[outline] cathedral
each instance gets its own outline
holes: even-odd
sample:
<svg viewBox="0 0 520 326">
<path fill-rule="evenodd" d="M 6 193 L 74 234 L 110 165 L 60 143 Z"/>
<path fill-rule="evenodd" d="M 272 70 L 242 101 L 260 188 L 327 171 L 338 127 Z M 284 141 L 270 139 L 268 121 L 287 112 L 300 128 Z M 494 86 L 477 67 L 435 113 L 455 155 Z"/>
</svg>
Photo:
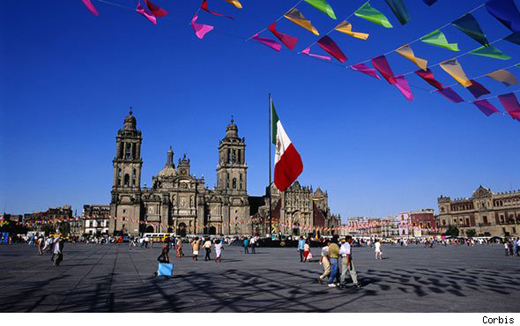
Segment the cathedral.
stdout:
<svg viewBox="0 0 520 326">
<path fill-rule="evenodd" d="M 181 236 L 200 234 L 239 235 L 264 234 L 265 228 L 252 223 L 252 217 L 265 214 L 269 202 L 268 195 L 257 197 L 249 197 L 247 191 L 247 169 L 245 147 L 245 139 L 239 137 L 238 128 L 232 118 L 226 129 L 225 135 L 218 145 L 217 184 L 212 191 L 206 186 L 204 177 L 198 178 L 191 174 L 190 161 L 185 155 L 174 164 L 174 153 L 171 147 L 167 152 L 165 166 L 152 179 L 151 187 L 141 187 L 141 173 L 143 162 L 141 155 L 142 134 L 137 128 L 137 122 L 131 110 L 129 115 L 125 118 L 123 128 L 118 131 L 116 139 L 116 154 L 113 160 L 113 177 L 110 207 L 110 234 L 118 234 L 139 235 L 143 233 L 174 233 Z M 340 226 L 340 218 L 331 214 L 328 205 L 328 197 L 318 189 L 314 194 L 310 188 L 300 186 L 296 181 L 282 196 L 273 185 L 273 216 L 278 216 L 277 222 L 288 219 L 285 224 L 297 223 L 320 226 L 331 225 Z M 287 226 L 283 233 L 294 234 L 295 230 Z M 264 215 L 263 224 L 267 220 Z"/>
</svg>

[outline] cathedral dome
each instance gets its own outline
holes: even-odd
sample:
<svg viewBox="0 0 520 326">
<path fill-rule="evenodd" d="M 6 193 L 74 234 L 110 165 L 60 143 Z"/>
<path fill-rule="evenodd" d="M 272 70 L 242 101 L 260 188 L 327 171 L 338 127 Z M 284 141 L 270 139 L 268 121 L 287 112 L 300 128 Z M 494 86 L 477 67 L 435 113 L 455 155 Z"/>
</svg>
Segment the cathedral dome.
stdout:
<svg viewBox="0 0 520 326">
<path fill-rule="evenodd" d="M 226 137 L 229 138 L 238 138 L 238 128 L 234 121 L 233 117 L 232 116 L 231 121 L 228 125 L 226 131 Z"/>
<path fill-rule="evenodd" d="M 167 153 L 167 160 L 164 168 L 158 173 L 158 177 L 169 177 L 176 176 L 177 172 L 173 163 L 173 154 L 174 154 L 172 149 L 171 145 Z"/>
<path fill-rule="evenodd" d="M 132 107 L 131 109 L 130 107 L 129 115 L 125 118 L 124 123 L 124 130 L 135 130 L 136 128 L 136 119 L 133 115 Z"/>
<path fill-rule="evenodd" d="M 177 172 L 175 168 L 172 166 L 166 166 L 158 173 L 158 177 L 169 177 L 176 176 Z"/>
</svg>

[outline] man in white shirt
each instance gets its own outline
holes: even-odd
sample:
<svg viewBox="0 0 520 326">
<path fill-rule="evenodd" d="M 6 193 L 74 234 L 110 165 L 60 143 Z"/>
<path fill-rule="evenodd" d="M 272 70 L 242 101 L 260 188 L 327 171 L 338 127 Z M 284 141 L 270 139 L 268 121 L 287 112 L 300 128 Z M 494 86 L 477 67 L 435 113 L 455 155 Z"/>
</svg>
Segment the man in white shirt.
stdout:
<svg viewBox="0 0 520 326">
<path fill-rule="evenodd" d="M 351 236 L 346 236 L 346 237 L 340 248 L 340 256 L 342 257 L 341 268 L 341 282 L 340 287 L 345 289 L 346 285 L 346 275 L 348 270 L 354 284 L 354 288 L 359 288 L 361 287 L 358 282 L 355 267 L 352 261 L 352 249 L 351 244 L 353 240 Z"/>
</svg>

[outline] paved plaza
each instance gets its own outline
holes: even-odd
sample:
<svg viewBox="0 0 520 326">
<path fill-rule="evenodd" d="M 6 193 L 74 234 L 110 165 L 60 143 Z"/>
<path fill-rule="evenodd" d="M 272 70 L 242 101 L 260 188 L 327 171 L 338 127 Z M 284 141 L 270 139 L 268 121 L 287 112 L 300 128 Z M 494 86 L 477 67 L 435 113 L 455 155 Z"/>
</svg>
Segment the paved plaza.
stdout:
<svg viewBox="0 0 520 326">
<path fill-rule="evenodd" d="M 193 261 L 189 250 L 183 259 L 170 258 L 175 265 L 174 278 L 154 277 L 160 248 L 128 250 L 128 244 L 112 245 L 71 244 L 66 243 L 62 267 L 52 267 L 49 254 L 37 257 L 35 249 L 23 244 L 0 246 L 0 286 L 2 293 L 0 300 L 0 312 L 269 312 L 520 312 L 520 257 L 505 257 L 501 245 L 436 247 L 432 249 L 414 245 L 404 247 L 383 245 L 385 259 L 376 261 L 371 248 L 354 248 L 354 259 L 363 288 L 342 290 L 318 284 L 316 278 L 322 270 L 316 259 L 310 263 L 300 263 L 296 248 L 257 248 L 257 254 L 245 255 L 238 246 L 225 246 L 222 263 Z M 319 248 L 311 248 L 315 257 L 319 256 Z"/>
</svg>

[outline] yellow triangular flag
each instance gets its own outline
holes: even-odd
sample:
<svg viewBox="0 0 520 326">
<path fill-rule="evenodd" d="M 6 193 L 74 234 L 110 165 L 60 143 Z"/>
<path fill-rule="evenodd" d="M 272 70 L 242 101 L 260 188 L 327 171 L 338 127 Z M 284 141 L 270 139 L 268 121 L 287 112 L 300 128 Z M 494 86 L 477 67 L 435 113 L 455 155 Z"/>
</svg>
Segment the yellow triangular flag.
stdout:
<svg viewBox="0 0 520 326">
<path fill-rule="evenodd" d="M 225 1 L 235 6 L 236 8 L 241 9 L 242 9 L 242 5 L 239 0 L 227 0 Z"/>
<path fill-rule="evenodd" d="M 441 63 L 440 67 L 444 70 L 463 86 L 468 87 L 472 85 L 472 82 L 468 79 L 459 62 L 455 59 L 451 59 Z"/>
<path fill-rule="evenodd" d="M 410 45 L 405 45 L 401 47 L 395 50 L 395 51 L 415 64 L 425 71 L 427 71 L 427 60 L 415 57 L 414 53 Z"/>
<path fill-rule="evenodd" d="M 302 27 L 307 30 L 316 35 L 319 35 L 319 33 L 309 20 L 307 20 L 299 10 L 295 8 L 293 8 L 287 12 L 284 16 L 287 19 Z"/>
<path fill-rule="evenodd" d="M 517 79 L 513 74 L 506 70 L 499 70 L 494 72 L 487 74 L 487 76 L 501 82 L 507 86 L 515 85 L 519 85 L 520 83 Z"/>
<path fill-rule="evenodd" d="M 369 34 L 365 33 L 356 32 L 352 32 L 352 25 L 347 21 L 345 20 L 335 27 L 335 30 L 360 39 L 366 40 L 369 36 Z"/>
</svg>

